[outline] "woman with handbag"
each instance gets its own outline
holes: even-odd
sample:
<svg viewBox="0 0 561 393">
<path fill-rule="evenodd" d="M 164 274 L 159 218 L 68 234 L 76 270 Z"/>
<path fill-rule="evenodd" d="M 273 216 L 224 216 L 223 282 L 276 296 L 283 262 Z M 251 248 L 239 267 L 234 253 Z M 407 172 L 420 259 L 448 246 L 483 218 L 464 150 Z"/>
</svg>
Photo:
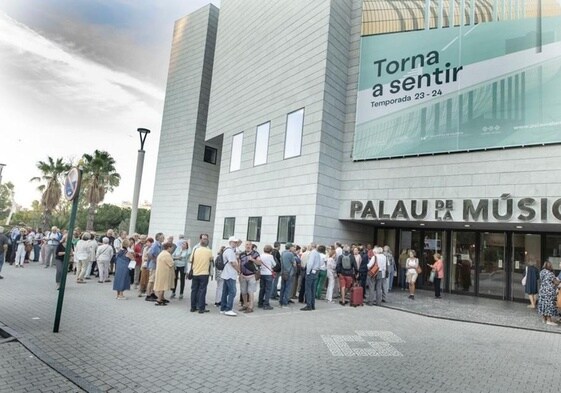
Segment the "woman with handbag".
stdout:
<svg viewBox="0 0 561 393">
<path fill-rule="evenodd" d="M 122 300 L 126 299 L 124 295 L 124 290 L 130 290 L 130 280 L 129 265 L 132 259 L 134 262 L 134 252 L 129 252 L 128 247 L 130 246 L 130 242 L 127 238 L 121 241 L 121 249 L 117 253 L 115 261 L 115 273 L 113 285 L 113 290 L 117 292 L 116 300 Z"/>
<path fill-rule="evenodd" d="M 548 325 L 557 326 L 558 324 L 552 321 L 552 317 L 558 315 L 556 304 L 557 287 L 560 282 L 554 275 L 553 270 L 552 263 L 546 260 L 540 273 L 541 286 L 539 290 L 538 307 L 537 306 L 538 314 L 542 316 L 544 323 Z"/>
<path fill-rule="evenodd" d="M 418 258 L 416 258 L 416 254 L 415 250 L 410 249 L 408 253 L 410 258 L 407 258 L 406 263 L 407 272 L 406 275 L 406 281 L 408 284 L 409 290 L 409 294 L 408 298 L 414 301 L 415 289 L 415 285 L 419 272 L 420 267 Z"/>
<path fill-rule="evenodd" d="M 536 262 L 532 260 L 529 260 L 525 270 L 525 275 L 523 279 L 523 284 L 525 292 L 529 296 L 530 304 L 526 307 L 535 309 L 536 308 L 538 293 L 538 282 L 540 273 L 537 267 L 535 266 Z"/>
<path fill-rule="evenodd" d="M 442 259 L 440 253 L 435 253 L 434 256 L 435 262 L 433 265 L 427 264 L 432 270 L 431 275 L 432 280 L 428 279 L 433 282 L 435 293 L 435 298 L 440 299 L 441 297 L 441 282 L 444 277 L 444 267 Z"/>
</svg>

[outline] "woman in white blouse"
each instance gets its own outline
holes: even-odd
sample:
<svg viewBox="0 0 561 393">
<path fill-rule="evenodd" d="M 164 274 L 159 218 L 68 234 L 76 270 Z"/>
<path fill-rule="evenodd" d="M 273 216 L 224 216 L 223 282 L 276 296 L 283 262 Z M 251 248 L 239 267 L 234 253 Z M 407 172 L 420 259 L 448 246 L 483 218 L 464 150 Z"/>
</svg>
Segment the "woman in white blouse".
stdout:
<svg viewBox="0 0 561 393">
<path fill-rule="evenodd" d="M 416 254 L 415 250 L 409 250 L 409 257 L 406 261 L 406 267 L 407 271 L 406 276 L 406 280 L 409 286 L 409 299 L 414 300 L 415 290 L 415 284 L 418 276 L 417 269 L 419 266 L 419 261 L 417 257 L 416 259 Z"/>
</svg>

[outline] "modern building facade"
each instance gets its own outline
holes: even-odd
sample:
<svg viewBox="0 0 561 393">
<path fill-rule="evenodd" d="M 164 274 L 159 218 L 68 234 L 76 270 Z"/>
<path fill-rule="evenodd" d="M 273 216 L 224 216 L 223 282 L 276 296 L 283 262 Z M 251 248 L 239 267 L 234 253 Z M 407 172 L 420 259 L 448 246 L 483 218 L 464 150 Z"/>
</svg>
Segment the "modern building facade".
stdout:
<svg viewBox="0 0 561 393">
<path fill-rule="evenodd" d="M 212 4 L 176 22 L 162 128 L 150 232 L 185 233 L 193 239 L 201 232 L 210 232 L 215 250 L 232 235 L 264 245 L 271 242 L 389 244 L 397 255 L 403 249 L 415 249 L 424 267 L 436 251 L 444 255 L 447 266 L 444 290 L 507 299 L 521 299 L 524 295 L 520 282 L 526 265 L 550 259 L 558 270 L 561 266 L 561 179 L 561 104 L 557 93 L 561 87 L 561 3 L 555 0 L 417 0 L 402 2 L 383 0 L 320 0 L 314 1 L 222 0 L 220 12 Z M 426 266 L 418 285 L 430 288 Z"/>
</svg>

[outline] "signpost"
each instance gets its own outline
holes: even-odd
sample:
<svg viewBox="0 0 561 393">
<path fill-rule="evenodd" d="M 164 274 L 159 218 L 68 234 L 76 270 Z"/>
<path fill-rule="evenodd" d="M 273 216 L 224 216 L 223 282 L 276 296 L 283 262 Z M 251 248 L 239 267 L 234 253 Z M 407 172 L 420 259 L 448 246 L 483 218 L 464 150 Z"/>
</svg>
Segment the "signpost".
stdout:
<svg viewBox="0 0 561 393">
<path fill-rule="evenodd" d="M 72 237 L 74 229 L 78 206 L 82 172 L 80 168 L 73 167 L 68 173 L 64 185 L 64 194 L 67 200 L 72 201 L 72 208 L 68 228 L 68 234 L 65 249 L 60 286 L 59 291 L 53 332 L 58 334 L 64 297 L 66 280 L 68 269 L 70 255 L 72 248 Z"/>
</svg>

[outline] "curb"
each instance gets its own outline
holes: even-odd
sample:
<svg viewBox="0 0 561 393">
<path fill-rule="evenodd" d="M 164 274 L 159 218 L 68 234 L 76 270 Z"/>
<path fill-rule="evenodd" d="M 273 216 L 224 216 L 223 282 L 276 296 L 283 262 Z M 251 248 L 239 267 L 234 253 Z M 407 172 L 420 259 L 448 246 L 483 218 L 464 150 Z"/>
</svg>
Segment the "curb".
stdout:
<svg viewBox="0 0 561 393">
<path fill-rule="evenodd" d="M 561 334 L 561 330 L 557 331 L 550 330 L 544 330 L 533 328 L 500 324 L 489 322 L 468 320 L 466 319 L 462 319 L 445 316 L 434 315 L 421 312 L 398 307 L 399 306 L 391 306 L 386 304 L 381 306 L 385 308 L 407 313 L 435 319 L 448 320 L 448 321 L 461 322 L 481 325 L 497 327 L 514 329 L 544 333 Z"/>
<path fill-rule="evenodd" d="M 0 323 L 0 336 L 11 341 L 17 341 L 29 351 L 37 358 L 50 368 L 84 391 L 95 393 L 101 393 L 104 392 L 73 371 L 64 366 L 63 366 L 49 356 L 28 340 L 12 329 L 4 324 Z"/>
</svg>

